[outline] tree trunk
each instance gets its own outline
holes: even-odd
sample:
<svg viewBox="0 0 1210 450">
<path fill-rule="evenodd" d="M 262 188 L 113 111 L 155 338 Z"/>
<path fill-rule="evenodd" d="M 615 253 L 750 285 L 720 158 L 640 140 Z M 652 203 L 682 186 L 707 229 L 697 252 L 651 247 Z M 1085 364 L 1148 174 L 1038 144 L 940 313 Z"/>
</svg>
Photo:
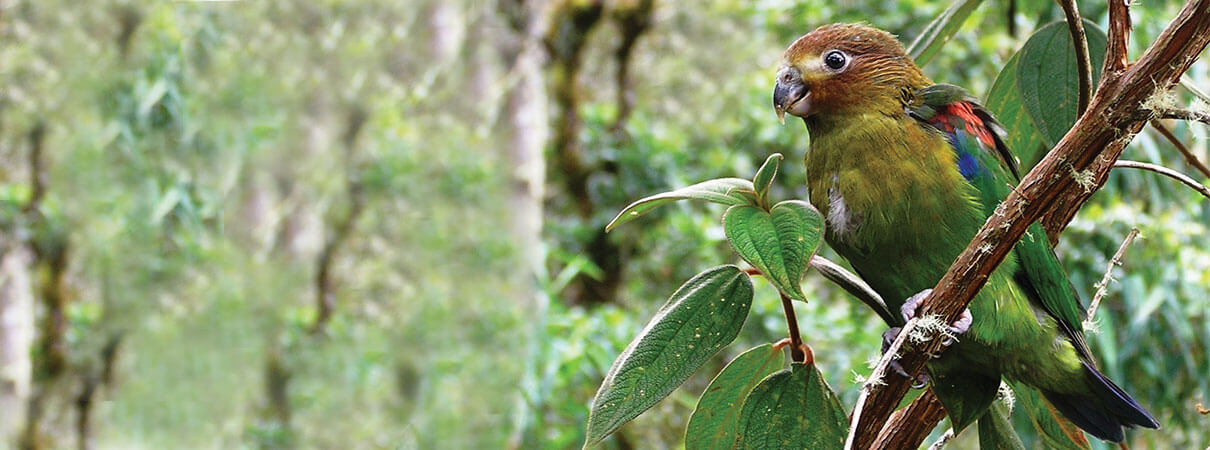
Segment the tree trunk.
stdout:
<svg viewBox="0 0 1210 450">
<path fill-rule="evenodd" d="M 509 166 L 513 168 L 509 198 L 511 217 L 510 232 L 527 274 L 531 275 L 543 265 L 545 256 L 542 250 L 541 234 L 543 225 L 543 202 L 545 194 L 545 170 L 544 149 L 550 139 L 549 126 L 548 98 L 546 94 L 543 68 L 546 61 L 546 55 L 541 43 L 541 33 L 544 28 L 541 2 L 527 2 L 523 7 L 523 19 L 516 34 L 517 39 L 503 50 L 505 61 L 511 61 L 516 80 L 507 94 L 506 103 L 507 151 Z"/>
<path fill-rule="evenodd" d="M 0 441 L 7 444 L 16 442 L 25 418 L 26 408 L 19 406 L 28 404 L 31 389 L 32 362 L 30 350 L 34 339 L 34 297 L 30 278 L 31 252 L 24 245 L 6 232 L 0 235 L 0 406 Z"/>
</svg>

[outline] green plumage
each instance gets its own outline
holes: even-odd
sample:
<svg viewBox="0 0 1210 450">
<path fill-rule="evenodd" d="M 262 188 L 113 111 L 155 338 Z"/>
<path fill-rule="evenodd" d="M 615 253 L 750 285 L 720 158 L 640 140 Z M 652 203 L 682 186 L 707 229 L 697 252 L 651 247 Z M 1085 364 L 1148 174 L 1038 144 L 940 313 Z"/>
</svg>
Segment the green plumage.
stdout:
<svg viewBox="0 0 1210 450">
<path fill-rule="evenodd" d="M 858 25 L 827 26 L 800 39 L 787 51 L 782 74 L 800 72 L 802 87 L 778 85 L 774 104 L 781 110 L 801 112 L 812 142 L 805 158 L 810 202 L 827 218 L 827 241 L 897 312 L 907 297 L 934 286 L 996 208 L 1012 208 L 1026 205 L 999 205 L 1020 179 L 1012 156 L 1003 143 L 1000 126 L 968 93 L 952 85 L 933 85 L 902 53 L 902 49 L 885 32 Z M 1121 425 L 1156 426 L 1155 422 L 1137 403 L 1097 372 L 1080 327 L 1083 309 L 1041 227 L 1034 224 L 969 305 L 974 320 L 971 329 L 939 359 L 929 365 L 935 390 L 956 422 L 964 424 L 981 413 L 991 401 L 1002 376 L 1036 387 L 1073 422 L 1102 439 L 1122 441 Z M 815 63 L 825 55 L 839 51 L 848 58 L 847 65 L 838 70 Z M 809 93 L 797 99 L 785 98 L 803 90 Z M 858 46 L 864 39 L 875 43 Z"/>
</svg>

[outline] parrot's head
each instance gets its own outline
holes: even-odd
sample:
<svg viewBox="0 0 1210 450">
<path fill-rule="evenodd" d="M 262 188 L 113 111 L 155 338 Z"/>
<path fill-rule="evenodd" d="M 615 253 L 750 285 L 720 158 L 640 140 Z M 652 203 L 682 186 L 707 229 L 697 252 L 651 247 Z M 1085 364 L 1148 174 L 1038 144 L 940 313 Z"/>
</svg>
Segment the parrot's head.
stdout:
<svg viewBox="0 0 1210 450">
<path fill-rule="evenodd" d="M 779 67 L 772 101 L 779 118 L 784 122 L 785 113 L 804 118 L 856 111 L 902 110 L 904 104 L 915 90 L 931 84 L 905 52 L 904 48 L 892 34 L 863 24 L 834 24 L 823 26 L 799 38 L 785 51 Z"/>
</svg>

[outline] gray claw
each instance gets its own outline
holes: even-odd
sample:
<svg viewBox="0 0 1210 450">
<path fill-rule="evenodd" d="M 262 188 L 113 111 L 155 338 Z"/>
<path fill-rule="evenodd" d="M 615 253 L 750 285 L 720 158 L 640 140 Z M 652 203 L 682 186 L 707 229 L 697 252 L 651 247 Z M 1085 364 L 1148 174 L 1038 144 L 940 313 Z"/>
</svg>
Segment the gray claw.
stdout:
<svg viewBox="0 0 1210 450">
<path fill-rule="evenodd" d="M 925 289 L 905 300 L 904 304 L 901 308 L 901 313 L 905 321 L 909 321 L 917 315 L 920 302 L 932 292 L 932 289 Z M 955 336 L 963 334 L 968 331 L 973 322 L 973 317 L 968 307 L 962 313 L 959 319 L 952 323 L 949 327 L 950 334 Z M 952 337 L 947 337 L 941 344 L 947 348 L 957 340 Z M 884 351 L 886 345 L 884 333 Z"/>
<path fill-rule="evenodd" d="M 883 341 L 882 346 L 882 353 L 885 353 L 901 331 L 902 327 L 893 327 L 884 332 L 882 336 Z M 923 371 L 915 377 L 912 388 L 919 389 L 927 386 L 930 380 L 927 372 Z M 912 378 L 903 368 L 898 360 L 892 359 L 889 365 L 889 369 L 895 373 L 905 378 Z"/>
</svg>

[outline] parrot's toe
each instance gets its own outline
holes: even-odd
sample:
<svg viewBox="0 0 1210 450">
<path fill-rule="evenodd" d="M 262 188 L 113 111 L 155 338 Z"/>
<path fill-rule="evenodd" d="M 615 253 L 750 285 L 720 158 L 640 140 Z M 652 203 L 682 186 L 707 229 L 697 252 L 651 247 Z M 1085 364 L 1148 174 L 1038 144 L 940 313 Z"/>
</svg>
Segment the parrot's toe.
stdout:
<svg viewBox="0 0 1210 450">
<path fill-rule="evenodd" d="M 902 330 L 900 327 L 893 327 L 884 332 L 882 336 L 883 340 L 882 347 L 882 353 L 886 352 Z M 912 388 L 919 389 L 927 386 L 930 380 L 928 373 L 923 371 L 915 377 Z M 892 359 L 889 364 L 889 369 L 895 373 L 906 378 L 914 378 L 909 374 L 907 373 L 897 359 Z"/>
<path fill-rule="evenodd" d="M 956 341 L 955 336 L 963 334 L 969 330 L 973 322 L 973 316 L 968 308 L 963 310 L 962 314 L 958 319 L 948 326 L 949 333 L 942 342 L 943 346 L 947 347 L 951 345 Z M 904 304 L 901 308 L 901 313 L 906 323 L 918 315 L 920 303 L 931 293 L 932 289 L 926 289 L 906 299 Z M 886 336 L 884 333 L 884 349 L 887 344 L 886 340 Z"/>
</svg>

